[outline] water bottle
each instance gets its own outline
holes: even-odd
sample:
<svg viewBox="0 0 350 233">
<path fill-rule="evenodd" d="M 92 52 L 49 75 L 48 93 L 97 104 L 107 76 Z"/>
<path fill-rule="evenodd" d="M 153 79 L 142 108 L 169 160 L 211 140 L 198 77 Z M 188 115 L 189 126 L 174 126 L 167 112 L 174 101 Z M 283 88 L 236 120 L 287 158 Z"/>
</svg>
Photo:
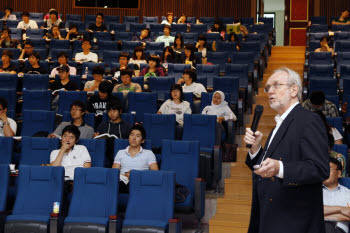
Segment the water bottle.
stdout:
<svg viewBox="0 0 350 233">
<path fill-rule="evenodd" d="M 88 67 L 85 67 L 85 71 L 83 75 L 82 74 L 82 79 L 87 79 L 88 73 Z"/>
</svg>

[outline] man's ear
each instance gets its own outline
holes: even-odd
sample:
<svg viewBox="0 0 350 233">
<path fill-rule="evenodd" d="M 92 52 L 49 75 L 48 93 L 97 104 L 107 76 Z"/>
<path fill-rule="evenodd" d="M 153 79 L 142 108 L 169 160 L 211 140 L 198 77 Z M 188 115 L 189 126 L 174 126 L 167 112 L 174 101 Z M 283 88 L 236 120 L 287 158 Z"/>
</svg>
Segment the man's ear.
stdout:
<svg viewBox="0 0 350 233">
<path fill-rule="evenodd" d="M 342 171 L 341 170 L 337 170 L 338 176 L 336 177 L 341 178 L 342 176 Z"/>
</svg>

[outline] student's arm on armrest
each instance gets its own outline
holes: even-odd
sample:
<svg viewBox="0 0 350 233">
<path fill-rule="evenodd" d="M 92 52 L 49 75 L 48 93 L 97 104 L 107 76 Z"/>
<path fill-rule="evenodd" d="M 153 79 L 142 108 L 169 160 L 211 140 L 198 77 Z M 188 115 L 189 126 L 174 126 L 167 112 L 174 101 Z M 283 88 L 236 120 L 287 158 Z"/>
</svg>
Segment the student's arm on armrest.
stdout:
<svg viewBox="0 0 350 233">
<path fill-rule="evenodd" d="M 121 167 L 119 163 L 113 163 L 112 168 L 120 169 Z"/>
<path fill-rule="evenodd" d="M 91 162 L 85 162 L 83 165 L 84 168 L 90 168 L 91 166 Z"/>
<path fill-rule="evenodd" d="M 159 170 L 157 163 L 153 163 L 149 165 L 150 170 Z"/>
</svg>

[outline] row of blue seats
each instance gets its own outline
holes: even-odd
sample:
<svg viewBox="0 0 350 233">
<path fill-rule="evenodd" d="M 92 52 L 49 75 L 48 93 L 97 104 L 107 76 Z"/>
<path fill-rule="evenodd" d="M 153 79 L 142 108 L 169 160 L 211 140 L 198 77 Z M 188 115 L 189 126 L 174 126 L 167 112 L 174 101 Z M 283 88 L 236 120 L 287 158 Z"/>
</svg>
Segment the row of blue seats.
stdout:
<svg viewBox="0 0 350 233">
<path fill-rule="evenodd" d="M 118 207 L 123 201 L 128 203 L 122 229 L 130 227 L 134 229 L 140 226 L 154 227 L 168 230 L 169 219 L 173 218 L 174 211 L 185 208 L 199 219 L 204 215 L 204 183 L 198 180 L 199 148 L 198 142 L 172 141 L 164 141 L 164 160 L 161 167 L 161 171 L 132 171 L 130 177 L 130 195 L 118 194 L 119 169 L 91 168 L 87 169 L 79 168 L 75 169 L 74 189 L 68 215 L 64 222 L 64 231 L 74 229 L 89 232 L 89 226 L 96 225 L 101 228 L 99 232 L 105 232 L 109 228 L 110 232 L 116 232 L 116 225 L 111 225 L 110 216 L 118 215 Z M 21 166 L 19 171 L 17 196 L 12 214 L 7 217 L 5 227 L 12 230 L 18 226 L 26 228 L 31 219 L 24 217 L 33 215 L 37 216 L 35 232 L 40 232 L 40 227 L 47 233 L 47 227 L 56 230 L 54 226 L 56 222 L 49 219 L 53 202 L 59 202 L 63 207 L 63 184 L 64 170 L 60 167 L 39 167 Z M 0 165 L 0 170 L 3 178 L 0 184 L 1 188 L 5 192 L 1 192 L 0 205 L 3 214 L 5 209 L 7 196 L 8 178 L 8 167 Z M 175 182 L 188 188 L 189 194 L 183 203 L 174 204 Z M 61 210 L 58 217 L 65 217 Z M 84 208 L 88 211 L 80 211 Z M 89 193 L 90 189 L 95 191 Z M 104 195 L 108 194 L 109 199 Z"/>
</svg>

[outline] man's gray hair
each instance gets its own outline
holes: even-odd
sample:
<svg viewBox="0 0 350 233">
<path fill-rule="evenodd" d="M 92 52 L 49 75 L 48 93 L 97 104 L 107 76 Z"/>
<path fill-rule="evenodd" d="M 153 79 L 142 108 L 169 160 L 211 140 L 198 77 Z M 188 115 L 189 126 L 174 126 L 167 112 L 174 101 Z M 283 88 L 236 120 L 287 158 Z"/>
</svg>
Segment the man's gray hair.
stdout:
<svg viewBox="0 0 350 233">
<path fill-rule="evenodd" d="M 293 70 L 290 69 L 286 67 L 282 67 L 275 70 L 272 75 L 279 72 L 284 72 L 288 74 L 288 81 L 289 85 L 295 85 L 298 87 L 298 91 L 297 95 L 299 102 L 302 102 L 302 83 L 299 74 Z"/>
</svg>

